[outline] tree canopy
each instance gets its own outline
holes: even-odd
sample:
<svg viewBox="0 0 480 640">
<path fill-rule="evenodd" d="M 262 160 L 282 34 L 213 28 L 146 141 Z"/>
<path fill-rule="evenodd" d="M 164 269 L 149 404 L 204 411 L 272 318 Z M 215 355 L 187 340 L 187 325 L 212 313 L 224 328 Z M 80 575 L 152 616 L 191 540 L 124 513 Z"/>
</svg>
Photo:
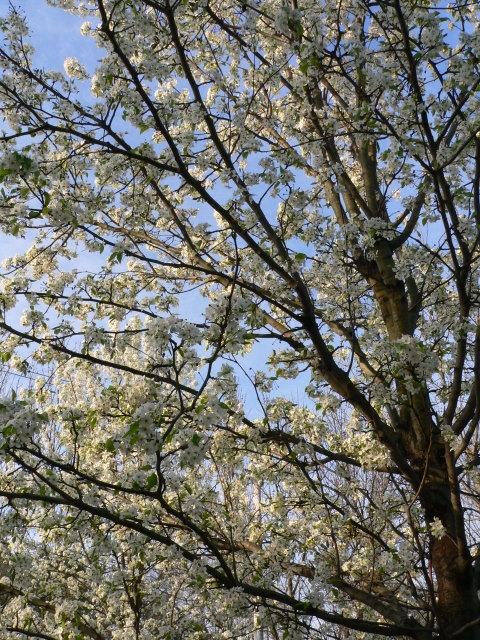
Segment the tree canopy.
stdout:
<svg viewBox="0 0 480 640">
<path fill-rule="evenodd" d="M 79 54 L 65 60 L 64 69 L 39 68 L 22 8 L 12 4 L 0 21 L 4 41 L 0 46 L 0 225 L 7 254 L 10 238 L 28 249 L 4 259 L 0 284 L 0 358 L 3 363 L 5 395 L 0 402 L 0 601 L 3 639 L 76 640 L 302 640 L 399 638 L 457 640 L 480 639 L 479 510 L 480 327 L 479 322 L 480 140 L 479 3 L 404 0 L 49 0 L 49 4 L 85 18 L 81 31 L 98 57 L 95 68 Z"/>
</svg>

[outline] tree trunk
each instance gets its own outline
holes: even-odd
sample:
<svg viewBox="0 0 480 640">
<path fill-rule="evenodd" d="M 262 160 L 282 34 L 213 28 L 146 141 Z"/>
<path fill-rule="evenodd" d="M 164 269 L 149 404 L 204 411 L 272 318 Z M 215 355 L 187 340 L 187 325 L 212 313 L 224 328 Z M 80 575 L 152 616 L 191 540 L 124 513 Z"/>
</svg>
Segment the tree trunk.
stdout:
<svg viewBox="0 0 480 640">
<path fill-rule="evenodd" d="M 457 631 L 480 617 L 480 613 L 472 563 L 460 553 L 454 540 L 448 534 L 439 539 L 431 538 L 431 559 L 436 578 L 438 598 L 437 606 L 439 622 L 444 633 L 445 640 L 453 637 L 457 640 L 480 640 L 480 624 L 470 626 L 457 635 Z"/>
<path fill-rule="evenodd" d="M 480 617 L 480 610 L 473 561 L 466 536 L 463 509 L 460 499 L 460 492 L 454 466 L 454 459 L 448 445 L 442 442 L 443 438 L 434 439 L 429 453 L 426 457 L 426 466 L 424 472 L 424 487 L 421 491 L 420 498 L 426 514 L 427 522 L 431 523 L 436 517 L 441 521 L 446 531 L 445 535 L 438 537 L 430 536 L 430 551 L 431 565 L 435 575 L 437 600 L 435 606 L 439 625 L 445 640 L 480 640 L 480 624 L 468 626 L 464 631 L 457 633 L 464 627 Z"/>
<path fill-rule="evenodd" d="M 397 385 L 398 394 L 404 397 L 405 403 L 399 410 L 400 417 L 399 432 L 400 440 L 409 462 L 421 480 L 419 486 L 414 488 L 420 500 L 429 523 L 438 518 L 446 529 L 446 534 L 440 538 L 431 537 L 430 544 L 431 565 L 435 574 L 437 599 L 435 605 L 435 610 L 444 640 L 480 640 L 480 609 L 472 559 L 467 541 L 458 478 L 455 471 L 455 462 L 451 451 L 433 420 L 430 400 L 425 389 L 410 393 L 399 378 Z M 370 280 L 390 338 L 396 341 L 404 335 L 413 335 L 415 327 L 409 307 L 404 283 L 396 278 L 393 252 L 386 241 L 377 242 L 377 273 L 371 272 Z M 410 373 L 413 380 L 416 376 L 413 366 Z M 479 624 L 471 624 L 478 619 Z"/>
</svg>

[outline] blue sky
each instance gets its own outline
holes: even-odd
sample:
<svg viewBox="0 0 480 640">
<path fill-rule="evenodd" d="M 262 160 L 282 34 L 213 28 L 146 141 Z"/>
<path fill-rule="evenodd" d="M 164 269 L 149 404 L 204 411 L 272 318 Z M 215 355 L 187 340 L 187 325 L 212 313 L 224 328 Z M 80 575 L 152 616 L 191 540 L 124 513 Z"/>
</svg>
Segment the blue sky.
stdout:
<svg viewBox="0 0 480 640">
<path fill-rule="evenodd" d="M 12 3 L 24 12 L 31 30 L 32 40 L 36 49 L 36 62 L 42 67 L 63 69 L 63 63 L 66 57 L 76 57 L 81 58 L 93 54 L 92 42 L 80 34 L 80 26 L 85 19 L 79 18 L 68 13 L 61 9 L 52 7 L 42 0 L 16 0 Z"/>
</svg>

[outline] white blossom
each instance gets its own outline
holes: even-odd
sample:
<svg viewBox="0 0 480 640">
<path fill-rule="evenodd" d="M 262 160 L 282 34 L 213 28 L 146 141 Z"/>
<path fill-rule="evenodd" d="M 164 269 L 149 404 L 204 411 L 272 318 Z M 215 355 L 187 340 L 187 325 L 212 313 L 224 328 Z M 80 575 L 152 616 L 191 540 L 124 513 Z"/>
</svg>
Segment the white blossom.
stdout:
<svg viewBox="0 0 480 640">
<path fill-rule="evenodd" d="M 67 75 L 71 78 L 82 80 L 88 78 L 88 73 L 85 67 L 79 62 L 77 58 L 71 57 L 67 57 L 64 62 L 64 68 Z"/>
</svg>

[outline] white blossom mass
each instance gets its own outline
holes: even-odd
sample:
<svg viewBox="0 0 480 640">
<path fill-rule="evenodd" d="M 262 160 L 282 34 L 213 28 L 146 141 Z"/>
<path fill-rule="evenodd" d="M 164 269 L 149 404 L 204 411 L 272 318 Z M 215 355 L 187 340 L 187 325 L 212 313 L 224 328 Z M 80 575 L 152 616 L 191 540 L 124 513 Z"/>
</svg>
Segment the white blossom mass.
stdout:
<svg viewBox="0 0 480 640">
<path fill-rule="evenodd" d="M 383 637 L 420 640 L 480 640 L 479 566 L 480 556 L 480 3 L 424 0 L 37 0 L 40 5 L 75 15 L 86 49 L 64 47 L 61 33 L 52 44 L 66 61 L 51 69 L 33 47 L 28 13 L 14 0 L 0 8 L 0 223 L 4 259 L 0 271 L 0 636 L 2 640 L 377 640 Z"/>
</svg>

